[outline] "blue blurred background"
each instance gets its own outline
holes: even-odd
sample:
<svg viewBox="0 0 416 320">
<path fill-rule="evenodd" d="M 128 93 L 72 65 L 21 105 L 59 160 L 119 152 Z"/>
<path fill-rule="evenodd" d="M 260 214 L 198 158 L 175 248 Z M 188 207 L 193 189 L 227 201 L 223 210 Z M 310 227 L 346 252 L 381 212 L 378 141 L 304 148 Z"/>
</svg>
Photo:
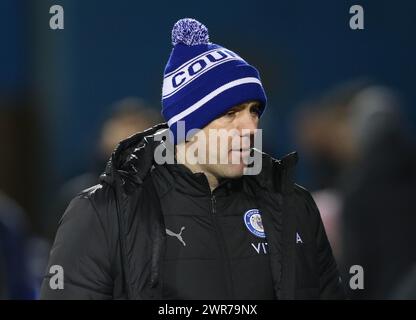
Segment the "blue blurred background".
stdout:
<svg viewBox="0 0 416 320">
<path fill-rule="evenodd" d="M 36 260 L 38 264 L 33 273 L 42 268 L 44 257 L 64 209 L 60 193 L 67 182 L 97 166 L 97 142 L 102 135 L 103 126 L 114 111 L 114 105 L 128 97 L 134 97 L 134 102 L 154 111 L 149 122 L 156 121 L 161 108 L 160 101 L 163 70 L 171 50 L 170 33 L 173 24 L 181 17 L 194 17 L 208 26 L 211 40 L 237 52 L 260 70 L 269 100 L 268 108 L 262 121 L 266 151 L 278 158 L 293 150 L 299 150 L 300 158 L 297 181 L 312 190 L 335 188 L 333 184 L 320 181 L 309 151 L 302 152 L 302 119 L 302 114 L 320 104 L 321 98 L 337 85 L 363 79 L 393 90 L 399 99 L 401 117 L 406 120 L 407 136 L 414 136 L 416 119 L 416 94 L 414 77 L 416 70 L 416 2 L 383 0 L 357 1 L 344 0 L 208 1 L 179 1 L 167 2 L 75 0 L 1 0 L 0 5 L 0 141 L 1 145 L 0 190 L 24 212 L 27 234 L 38 241 Z M 349 8 L 355 4 L 362 5 L 365 15 L 365 30 L 351 30 L 349 26 Z M 64 9 L 64 30 L 51 30 L 49 7 L 59 3 Z M 28 289 L 22 284 L 23 288 L 14 294 L 4 293 L 5 297 L 37 297 L 36 284 Z"/>
</svg>

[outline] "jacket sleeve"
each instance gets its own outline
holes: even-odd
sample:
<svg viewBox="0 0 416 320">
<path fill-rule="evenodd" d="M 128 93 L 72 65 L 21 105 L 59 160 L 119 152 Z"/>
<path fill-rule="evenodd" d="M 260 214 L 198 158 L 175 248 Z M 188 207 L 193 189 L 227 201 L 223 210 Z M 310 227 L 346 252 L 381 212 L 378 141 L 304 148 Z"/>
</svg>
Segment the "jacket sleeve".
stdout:
<svg viewBox="0 0 416 320">
<path fill-rule="evenodd" d="M 52 249 L 50 253 L 49 261 L 45 276 L 42 285 L 40 299 L 111 299 L 113 283 L 110 273 L 110 263 L 108 245 L 108 240 L 105 233 L 103 225 L 90 199 L 84 195 L 80 195 L 72 200 L 60 221 L 58 229 Z"/>
<path fill-rule="evenodd" d="M 307 203 L 308 208 L 313 220 L 314 232 L 317 247 L 319 280 L 320 299 L 345 299 L 345 293 L 335 259 L 332 252 L 321 217 L 319 210 L 309 191 L 303 190 Z"/>
</svg>

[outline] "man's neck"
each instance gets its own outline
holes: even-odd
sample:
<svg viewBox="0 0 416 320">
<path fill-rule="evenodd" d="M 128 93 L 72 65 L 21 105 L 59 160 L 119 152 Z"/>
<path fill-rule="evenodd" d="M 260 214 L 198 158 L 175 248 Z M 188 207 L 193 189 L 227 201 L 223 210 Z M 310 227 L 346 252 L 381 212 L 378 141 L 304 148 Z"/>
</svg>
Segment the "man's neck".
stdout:
<svg viewBox="0 0 416 320">
<path fill-rule="evenodd" d="M 196 165 L 192 164 L 184 163 L 182 164 L 184 165 L 194 173 L 200 173 L 198 172 L 204 173 L 207 178 L 209 186 L 212 192 L 217 186 L 218 186 L 219 182 L 217 177 L 211 173 L 204 170 L 199 165 L 195 164 Z"/>
<path fill-rule="evenodd" d="M 182 164 L 185 166 L 194 173 L 204 173 L 207 178 L 209 186 L 212 192 L 217 186 L 218 186 L 219 182 L 217 177 L 211 173 L 203 169 L 201 165 L 197 164 L 191 164 L 186 161 L 185 157 L 182 157 L 180 153 L 179 154 L 177 150 L 176 154 L 176 158 L 178 163 Z"/>
</svg>

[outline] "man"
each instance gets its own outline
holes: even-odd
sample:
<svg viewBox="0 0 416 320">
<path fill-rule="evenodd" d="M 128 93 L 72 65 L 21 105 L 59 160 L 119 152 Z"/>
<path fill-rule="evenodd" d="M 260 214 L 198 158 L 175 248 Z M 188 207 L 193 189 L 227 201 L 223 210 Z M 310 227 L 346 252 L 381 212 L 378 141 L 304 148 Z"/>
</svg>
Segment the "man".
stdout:
<svg viewBox="0 0 416 320">
<path fill-rule="evenodd" d="M 209 42 L 208 32 L 205 26 L 193 19 L 182 19 L 177 22 L 172 31 L 173 49 L 165 71 L 162 99 L 163 108 L 162 113 L 169 127 L 169 140 L 161 140 L 159 130 L 167 126 L 162 124 L 121 142 L 113 154 L 99 185 L 86 190 L 73 200 L 61 220 L 52 251 L 48 268 L 62 268 L 63 273 L 48 272 L 42 287 L 42 298 L 47 299 L 295 299 L 343 298 L 343 294 L 337 269 L 318 211 L 309 193 L 291 181 L 292 169 L 296 161 L 296 153 L 278 161 L 253 149 L 259 119 L 266 105 L 266 98 L 257 70 L 236 54 L 220 46 Z M 248 168 L 257 166 L 247 161 L 253 153 L 260 155 L 261 171 L 247 176 Z M 160 164 L 160 155 L 171 153 L 173 148 L 174 163 Z"/>
</svg>

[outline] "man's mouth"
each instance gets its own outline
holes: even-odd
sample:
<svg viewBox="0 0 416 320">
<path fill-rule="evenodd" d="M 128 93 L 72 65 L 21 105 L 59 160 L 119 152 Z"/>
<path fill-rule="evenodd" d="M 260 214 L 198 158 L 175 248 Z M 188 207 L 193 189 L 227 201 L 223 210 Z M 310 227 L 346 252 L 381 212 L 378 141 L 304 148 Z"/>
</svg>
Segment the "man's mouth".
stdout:
<svg viewBox="0 0 416 320">
<path fill-rule="evenodd" d="M 251 148 L 240 148 L 238 149 L 231 149 L 230 152 L 233 153 L 239 153 L 241 157 L 248 157 L 250 154 Z"/>
</svg>

